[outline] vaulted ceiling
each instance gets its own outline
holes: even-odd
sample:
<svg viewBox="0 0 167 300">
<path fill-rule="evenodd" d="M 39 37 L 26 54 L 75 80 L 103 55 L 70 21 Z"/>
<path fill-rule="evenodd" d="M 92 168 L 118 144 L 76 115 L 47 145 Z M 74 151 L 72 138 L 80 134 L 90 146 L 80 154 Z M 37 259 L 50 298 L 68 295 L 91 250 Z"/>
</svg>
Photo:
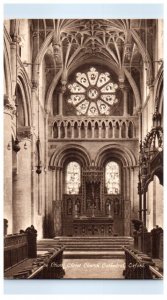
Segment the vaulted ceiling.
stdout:
<svg viewBox="0 0 167 300">
<path fill-rule="evenodd" d="M 153 54 L 152 41 L 154 36 L 155 20 L 131 19 L 75 19 L 41 20 L 32 20 L 32 31 L 36 37 L 35 33 L 39 33 L 39 49 L 35 45 L 33 55 L 35 60 L 44 58 L 45 62 L 46 70 L 48 70 L 48 82 L 50 82 L 52 77 L 61 69 L 62 70 L 61 77 L 66 80 L 69 74 L 75 70 L 76 68 L 89 62 L 92 63 L 98 63 L 110 67 L 118 76 L 119 82 L 123 84 L 125 80 L 131 81 L 131 85 L 134 92 L 139 99 L 140 95 L 140 79 L 139 79 L 144 63 L 147 63 L 147 79 L 151 81 L 152 71 L 152 58 Z"/>
<path fill-rule="evenodd" d="M 33 20 L 33 31 L 40 30 L 41 41 L 44 41 L 51 32 L 53 32 L 53 38 L 52 43 L 53 49 L 53 53 L 58 62 L 59 63 L 63 63 L 64 67 L 70 68 L 70 66 L 78 61 L 83 61 L 88 58 L 95 56 L 101 59 L 112 62 L 116 66 L 121 68 L 123 66 L 139 66 L 141 59 L 141 55 L 143 58 L 147 56 L 148 61 L 151 57 L 151 53 L 147 52 L 150 39 L 150 35 L 153 29 L 153 24 L 152 20 L 141 20 L 136 19 L 132 20 L 126 19 L 115 20 L 101 19 L 73 19 L 61 19 L 59 20 Z"/>
</svg>

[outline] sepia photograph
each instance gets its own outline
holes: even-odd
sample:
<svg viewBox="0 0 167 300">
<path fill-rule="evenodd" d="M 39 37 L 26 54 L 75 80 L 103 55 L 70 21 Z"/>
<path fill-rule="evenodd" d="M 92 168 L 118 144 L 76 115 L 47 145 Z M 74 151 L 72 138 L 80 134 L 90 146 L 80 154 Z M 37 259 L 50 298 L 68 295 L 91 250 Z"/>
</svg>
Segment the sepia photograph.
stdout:
<svg viewBox="0 0 167 300">
<path fill-rule="evenodd" d="M 163 75 L 164 64 L 163 49 L 164 31 L 163 19 L 150 18 L 146 19 L 84 18 L 44 19 L 40 18 L 24 19 L 4 18 L 4 43 L 3 47 L 4 65 L 4 207 L 4 279 L 87 279 L 154 280 L 163 279 L 163 215 L 164 207 L 163 184 Z"/>
</svg>

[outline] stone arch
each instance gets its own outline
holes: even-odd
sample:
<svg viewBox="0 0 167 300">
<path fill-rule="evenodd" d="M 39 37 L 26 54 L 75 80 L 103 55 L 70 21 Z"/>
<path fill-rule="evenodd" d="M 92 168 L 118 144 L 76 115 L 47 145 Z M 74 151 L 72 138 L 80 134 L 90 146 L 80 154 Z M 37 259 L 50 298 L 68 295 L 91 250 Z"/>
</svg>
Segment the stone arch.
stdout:
<svg viewBox="0 0 167 300">
<path fill-rule="evenodd" d="M 18 106 L 18 122 L 19 120 L 19 116 L 20 116 L 20 120 L 22 124 L 21 126 L 29 126 L 30 123 L 29 116 L 28 106 L 27 99 L 25 92 L 24 86 L 20 77 L 18 77 L 17 81 L 16 90 Z M 19 113 L 20 111 L 20 114 Z"/>
<path fill-rule="evenodd" d="M 133 138 L 134 136 L 134 126 L 133 122 L 130 121 L 128 125 L 128 138 Z"/>
<path fill-rule="evenodd" d="M 135 96 L 135 101 L 136 109 L 134 109 L 138 111 L 140 109 L 141 105 L 141 100 L 138 88 L 136 84 L 134 79 L 132 77 L 129 71 L 125 68 L 124 67 L 124 71 L 127 78 L 130 84 L 132 89 Z"/>
<path fill-rule="evenodd" d="M 61 148 L 60 148 L 51 155 L 49 166 L 64 167 L 64 165 L 66 161 L 74 159 L 75 160 L 77 159 L 80 163 L 82 167 L 87 167 L 91 165 L 91 160 L 89 154 L 85 148 L 81 146 L 73 144 L 69 144 L 65 146 Z"/>
<path fill-rule="evenodd" d="M 131 195 L 131 189 L 133 188 L 134 182 L 132 179 L 133 178 L 132 171 L 133 167 L 136 166 L 137 162 L 136 158 L 135 158 L 133 153 L 126 147 L 125 147 L 121 144 L 113 144 L 102 147 L 97 154 L 95 161 L 95 165 L 100 169 L 104 169 L 106 165 L 108 162 L 113 161 L 119 164 L 120 168 L 120 202 L 122 213 L 122 217 L 119 222 L 119 225 L 118 224 L 116 219 L 115 223 L 116 227 L 121 226 L 122 230 L 120 231 L 124 233 L 124 235 L 129 235 L 130 233 L 131 224 L 130 207 L 133 200 L 132 196 Z"/>
<path fill-rule="evenodd" d="M 89 121 L 87 125 L 87 134 L 88 138 L 91 138 L 92 136 L 92 125 L 90 121 Z"/>
<path fill-rule="evenodd" d="M 141 105 L 141 100 L 138 88 L 134 80 L 129 71 L 125 68 L 122 70 L 125 74 L 133 91 L 135 98 L 135 104 L 137 109 L 139 109 Z M 117 64 L 112 62 L 111 60 L 108 60 L 105 58 L 101 59 L 98 59 L 98 64 L 101 65 L 101 63 L 103 67 L 105 66 L 108 68 L 118 76 L 119 76 L 120 70 L 120 69 Z M 75 72 L 76 69 L 84 64 L 85 62 L 84 60 L 80 59 L 79 61 L 71 63 L 70 67 L 67 70 L 67 76 Z M 90 59 L 92 58 L 88 58 L 87 61 L 87 63 L 93 64 L 97 64 L 97 60 L 96 58 Z"/>
<path fill-rule="evenodd" d="M 95 161 L 95 165 L 100 168 L 101 167 L 102 167 L 107 156 L 108 157 L 115 157 L 119 158 L 123 165 L 123 166 L 128 167 L 136 166 L 137 164 L 137 160 L 133 153 L 126 147 L 122 145 L 120 147 L 120 144 L 110 144 L 112 145 L 108 145 L 101 148 L 97 154 Z"/>
<path fill-rule="evenodd" d="M 11 71 L 11 67 L 10 63 L 9 56 L 6 43 L 6 41 L 4 38 L 4 77 L 6 89 L 6 93 L 8 97 L 11 97 L 12 91 L 12 86 Z"/>
<path fill-rule="evenodd" d="M 25 114 L 25 126 L 31 126 L 31 122 L 32 118 L 31 113 L 31 85 L 28 77 L 26 72 L 23 68 L 19 68 L 18 71 L 17 83 L 19 86 L 21 90 L 23 98 L 23 103 Z"/>
</svg>

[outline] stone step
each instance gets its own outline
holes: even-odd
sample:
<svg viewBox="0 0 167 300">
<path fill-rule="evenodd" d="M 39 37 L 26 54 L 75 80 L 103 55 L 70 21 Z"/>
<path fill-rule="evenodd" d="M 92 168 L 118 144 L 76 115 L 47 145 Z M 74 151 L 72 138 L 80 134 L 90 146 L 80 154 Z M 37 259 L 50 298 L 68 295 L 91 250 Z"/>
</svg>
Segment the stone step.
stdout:
<svg viewBox="0 0 167 300">
<path fill-rule="evenodd" d="M 103 244 L 110 245 L 114 245 L 112 244 L 118 245 L 122 244 L 127 245 L 133 245 L 133 240 L 132 242 L 130 241 L 112 241 L 108 242 L 102 241 L 60 241 L 59 244 L 69 244 L 67 245 L 75 244 L 79 245 L 79 244 L 83 245 L 85 244 L 90 245 L 94 244 L 95 245 L 105 245 Z M 55 245 L 57 244 L 58 246 L 58 243 L 55 243 Z"/>
<path fill-rule="evenodd" d="M 61 243 L 71 245 L 71 244 L 82 245 L 86 244 L 89 245 L 93 245 L 91 244 L 98 245 L 104 245 L 104 244 L 109 245 L 116 244 L 114 245 L 119 245 L 121 243 L 126 245 L 133 244 L 133 242 L 125 241 L 113 241 L 109 242 L 109 241 L 107 242 L 103 241 L 105 242 L 97 241 L 61 241 Z M 56 242 L 55 245 L 57 244 Z"/>
<path fill-rule="evenodd" d="M 75 236 L 77 237 L 71 236 L 72 237 L 67 236 L 63 236 L 61 237 L 54 237 L 52 240 L 78 240 L 76 239 L 80 240 L 82 239 L 87 240 L 85 239 L 89 240 L 91 239 L 96 240 L 94 239 L 99 240 L 99 239 L 106 240 L 112 240 L 110 239 L 117 240 L 127 240 L 125 239 L 130 240 L 134 239 L 132 238 L 134 237 L 120 236 L 110 236 L 106 237 L 98 236 L 84 236 L 86 237 L 80 236 Z M 45 240 L 49 240 L 51 239 L 43 239 Z"/>
<path fill-rule="evenodd" d="M 68 242 L 70 243 L 66 242 L 65 244 L 62 240 L 62 242 L 58 244 L 59 243 L 47 243 L 49 242 L 45 243 L 38 243 L 38 245 L 46 244 L 50 246 L 53 245 L 58 246 L 62 244 L 65 245 L 83 245 L 83 246 L 85 245 L 90 246 L 94 245 L 99 246 L 99 245 L 101 246 L 106 245 L 110 246 L 111 245 L 128 245 L 126 246 L 130 245 L 134 245 L 132 244 L 134 243 L 122 242 L 117 243 L 119 242 L 104 243 L 106 242 L 102 243 L 97 243 L 91 242 L 93 243 L 87 242 Z"/>
<path fill-rule="evenodd" d="M 64 242 L 64 246 L 73 247 L 73 246 L 76 247 L 91 247 L 89 248 L 94 247 L 98 247 L 96 248 L 101 247 L 116 247 L 129 246 L 129 244 L 127 243 L 125 244 L 124 242 L 122 246 L 121 242 L 120 244 L 113 244 L 115 243 L 107 244 L 106 243 L 100 244 L 96 244 L 92 243 L 94 244 L 90 244 L 84 243 L 85 244 L 79 243 L 73 243 L 67 244 L 69 243 L 65 244 Z"/>
<path fill-rule="evenodd" d="M 90 241 L 74 241 L 76 240 L 72 241 L 64 241 L 62 240 L 58 242 L 60 243 L 59 244 L 70 244 L 74 243 L 73 244 L 97 244 L 97 245 L 100 244 L 122 244 L 120 243 L 125 244 L 133 244 L 133 241 L 92 241 L 94 240 Z M 58 243 L 54 243 L 57 245 Z"/>
<path fill-rule="evenodd" d="M 42 248 L 40 247 L 47 248 L 55 248 L 59 246 L 57 245 L 61 245 L 65 246 L 65 258 L 69 257 L 74 258 L 79 256 L 81 258 L 83 253 L 85 258 L 86 257 L 99 257 L 103 258 L 110 257 L 115 258 L 120 253 L 121 257 L 125 254 L 122 250 L 122 246 L 128 246 L 133 245 L 133 238 L 131 237 L 115 237 L 111 236 L 113 237 L 57 237 L 53 239 L 45 239 L 38 241 L 38 249 Z"/>
<path fill-rule="evenodd" d="M 100 248 L 95 247 L 89 248 L 91 247 L 65 247 L 65 250 L 70 251 L 77 251 L 75 250 L 80 251 L 119 251 L 117 250 L 121 251 L 122 249 L 122 247 L 100 247 L 102 248 L 98 247 Z"/>
<path fill-rule="evenodd" d="M 112 258 L 121 259 L 119 258 L 124 259 L 125 257 L 124 252 L 122 251 L 101 251 L 103 252 L 95 251 L 94 252 L 88 251 L 69 251 L 64 251 L 63 256 L 63 258 L 79 259 L 87 259 L 91 258 L 102 259 Z"/>
</svg>

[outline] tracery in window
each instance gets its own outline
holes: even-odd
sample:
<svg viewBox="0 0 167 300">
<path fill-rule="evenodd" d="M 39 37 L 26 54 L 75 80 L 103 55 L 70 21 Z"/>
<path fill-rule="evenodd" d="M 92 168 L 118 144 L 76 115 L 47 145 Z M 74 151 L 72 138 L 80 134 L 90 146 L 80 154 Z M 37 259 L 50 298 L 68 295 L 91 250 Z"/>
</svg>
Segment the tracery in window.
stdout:
<svg viewBox="0 0 167 300">
<path fill-rule="evenodd" d="M 91 67 L 89 71 L 84 73 L 76 73 L 76 80 L 73 84 L 69 84 L 68 87 L 70 91 L 70 97 L 67 102 L 71 104 L 76 108 L 77 115 L 86 115 L 90 116 L 105 115 L 109 115 L 110 113 L 111 106 L 118 102 L 115 94 L 118 87 L 119 86 L 111 81 L 110 74 L 107 72 L 103 73 L 99 73 L 94 67 Z"/>
<path fill-rule="evenodd" d="M 107 164 L 105 168 L 105 185 L 107 189 L 107 194 L 119 194 L 120 192 L 120 178 L 119 165 L 115 162 L 112 161 L 108 163 Z"/>
<path fill-rule="evenodd" d="M 80 165 L 76 162 L 72 161 L 74 162 L 70 162 L 67 166 L 66 173 L 66 193 L 69 194 L 79 194 L 79 190 L 81 183 L 81 170 Z"/>
</svg>

